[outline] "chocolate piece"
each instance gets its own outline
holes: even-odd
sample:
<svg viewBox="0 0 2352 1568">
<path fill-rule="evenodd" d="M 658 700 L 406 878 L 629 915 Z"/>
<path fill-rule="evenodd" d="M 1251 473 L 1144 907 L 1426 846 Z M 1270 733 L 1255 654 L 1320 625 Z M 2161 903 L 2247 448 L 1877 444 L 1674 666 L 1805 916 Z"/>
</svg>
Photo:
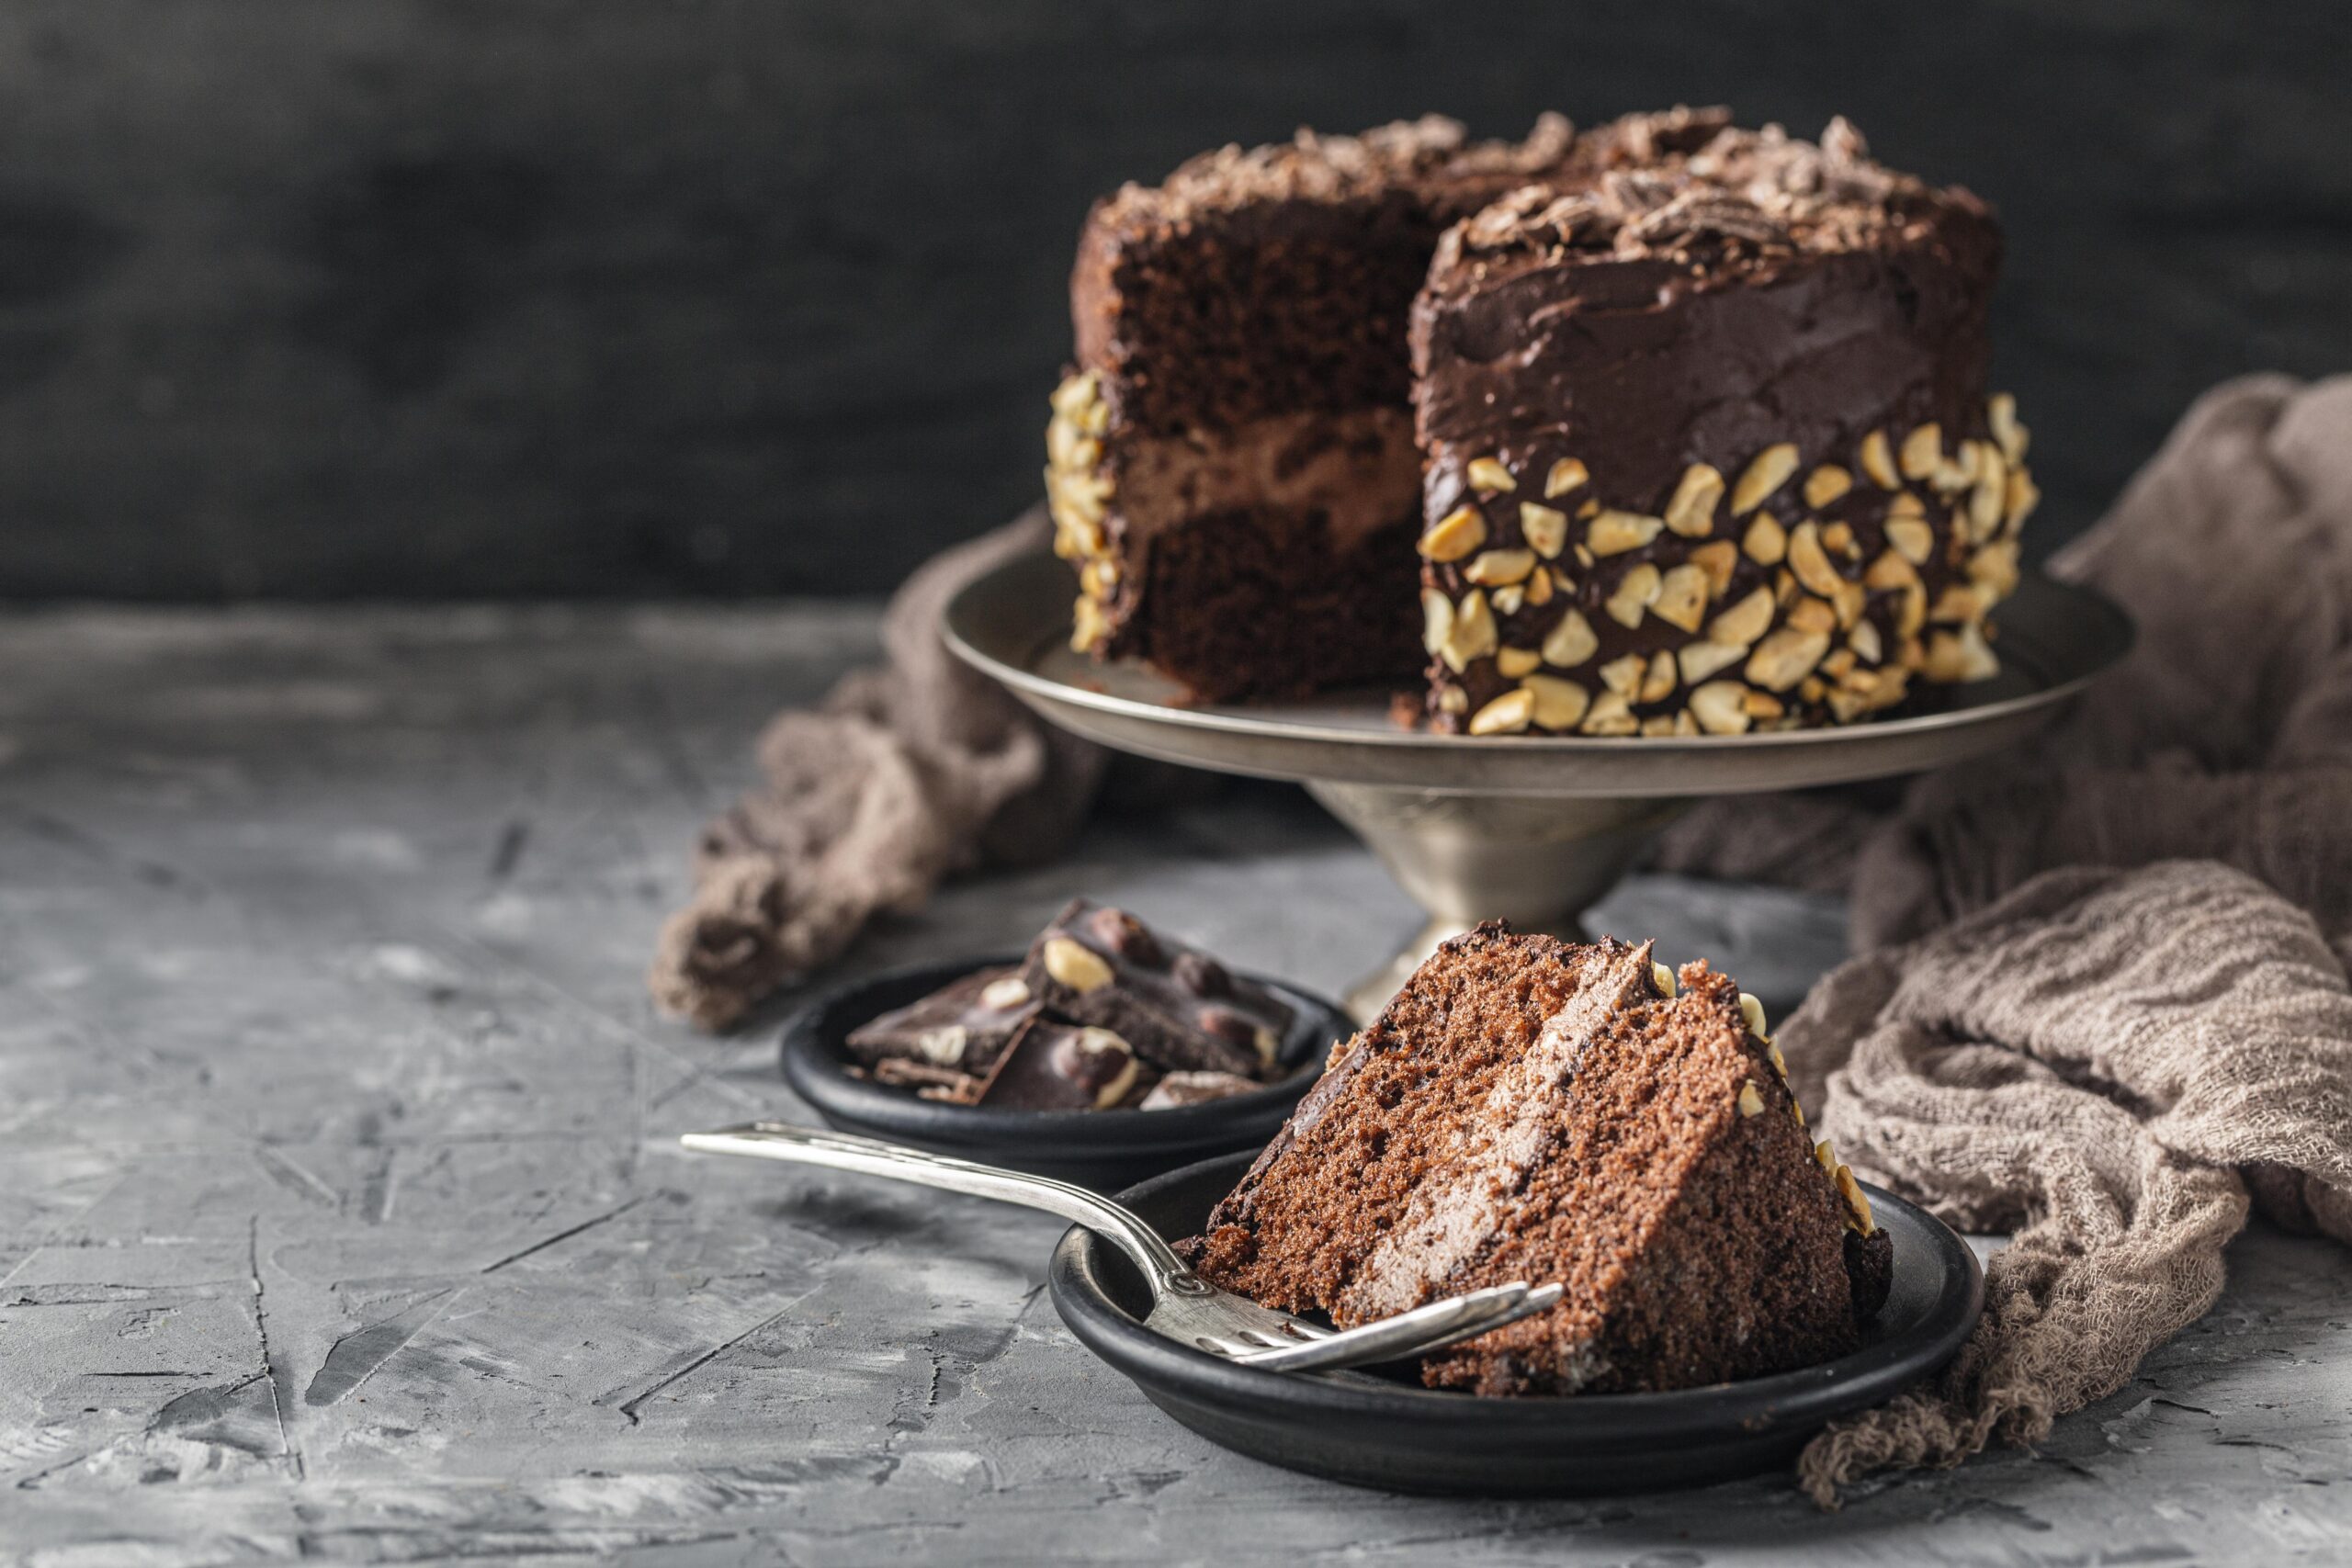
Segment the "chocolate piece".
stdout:
<svg viewBox="0 0 2352 1568">
<path fill-rule="evenodd" d="M 1228 1073 L 1209 1071 L 1174 1072 L 1164 1077 L 1141 1100 L 1138 1109 L 1148 1111 L 1176 1109 L 1257 1091 L 1262 1085 L 1250 1078 Z"/>
<path fill-rule="evenodd" d="M 1424 1381 L 1487 1394 L 1639 1392 L 1691 1386 L 1804 1366 L 1854 1348 L 1861 1319 L 1883 1297 L 1885 1248 L 1850 1232 L 1849 1204 L 1805 1131 L 1768 1043 L 1754 1031 L 1735 985 L 1696 962 L 1663 986 L 1647 945 L 1570 945 L 1489 922 L 1446 943 L 1335 1061 L 1184 1254 L 1211 1280 L 1284 1311 L 1323 1310 L 1346 1327 L 1446 1294 L 1516 1279 L 1566 1286 L 1560 1306 L 1429 1358 Z"/>
<path fill-rule="evenodd" d="M 1080 898 L 1068 905 L 1036 941 L 1021 973 L 1043 1005 L 1054 1016 L 1110 1029 L 1125 1039 L 1147 1064 L 1163 1072 L 1211 1070 L 1262 1080 L 1271 1074 L 1293 1016 L 1290 1009 L 1262 987 L 1232 976 L 1213 960 L 1151 932 L 1127 914 Z M 1214 981 L 1223 976 L 1216 1002 L 1205 1001 L 1194 987 Z"/>
<path fill-rule="evenodd" d="M 977 1103 L 989 1108 L 1046 1111 L 1102 1111 L 1117 1107 L 1141 1087 L 1144 1077 L 1141 1066 L 1126 1042 L 1106 1028 L 1067 1024 L 1048 1018 L 1035 1018 L 1023 1027 L 978 1093 Z"/>
<path fill-rule="evenodd" d="M 1075 643 L 1106 656 L 1139 654 L 1204 697 L 1288 693 L 1408 673 L 1414 665 L 1410 541 L 1416 525 L 1419 467 L 1408 404 L 1406 328 L 1410 304 L 1442 226 L 1560 164 L 1574 138 L 1555 115 L 1521 143 L 1467 141 L 1459 124 L 1435 118 L 1331 139 L 1303 131 L 1292 144 L 1215 152 L 1189 161 L 1159 186 L 1125 186 L 1089 213 L 1070 283 L 1078 367 L 1055 395 L 1046 483 L 1060 551 L 1081 570 Z"/>
<path fill-rule="evenodd" d="M 1171 974 L 1177 984 L 1193 996 L 1204 998 L 1221 998 L 1228 992 L 1231 983 L 1230 976 L 1216 960 L 1197 952 L 1187 952 L 1181 954 L 1171 966 Z"/>
<path fill-rule="evenodd" d="M 2002 247 L 1996 224 L 1978 198 L 1882 168 L 1841 119 L 1815 146 L 1780 134 L 1721 129 L 1696 150 L 1622 146 L 1584 175 L 1518 192 L 1445 234 L 1412 316 L 1418 433 L 1426 456 L 1422 581 L 1430 726 L 1447 731 L 1689 735 L 1854 721 L 1905 703 L 1914 682 L 1977 680 L 1994 671 L 1984 613 L 2016 584 L 2017 531 L 2034 497 L 2010 405 L 1987 396 L 1987 305 Z"/>
<path fill-rule="evenodd" d="M 885 1086 L 914 1089 L 921 1098 L 950 1103 L 969 1104 L 977 1101 L 982 1080 L 974 1075 L 921 1061 L 888 1057 L 875 1064 L 869 1073 L 873 1080 Z"/>
<path fill-rule="evenodd" d="M 980 1077 L 993 1066 L 1018 1029 L 1038 1012 L 1036 999 L 1016 969 L 978 970 L 915 1002 L 879 1015 L 849 1033 L 845 1043 L 854 1056 L 872 1066 L 894 1059 L 922 1063 Z"/>
</svg>

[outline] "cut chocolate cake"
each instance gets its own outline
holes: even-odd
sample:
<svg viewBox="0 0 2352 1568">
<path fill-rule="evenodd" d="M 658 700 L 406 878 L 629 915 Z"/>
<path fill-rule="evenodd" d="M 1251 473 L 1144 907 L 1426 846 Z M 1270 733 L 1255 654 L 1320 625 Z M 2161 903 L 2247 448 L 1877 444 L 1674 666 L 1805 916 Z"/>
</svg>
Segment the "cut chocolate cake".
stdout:
<svg viewBox="0 0 2352 1568">
<path fill-rule="evenodd" d="M 1073 643 L 1103 657 L 1139 656 L 1205 698 L 1287 694 L 1408 672 L 1415 626 L 1427 660 L 1426 720 L 1446 732 L 1691 735 L 1851 721 L 1903 705 L 1916 684 L 1980 680 L 1996 670 L 1985 612 L 2016 584 L 2018 528 L 2036 500 L 2012 403 L 1987 394 L 1986 304 L 2000 256 L 1999 231 L 1982 202 L 1873 164 L 1849 125 L 1835 121 L 1818 145 L 1731 127 L 1725 111 L 1679 109 L 1576 131 L 1549 116 L 1524 143 L 1469 143 L 1442 119 L 1194 159 L 1159 187 L 1125 186 L 1089 216 L 1071 284 L 1078 365 L 1054 395 L 1046 479 L 1058 550 L 1080 570 Z"/>
<path fill-rule="evenodd" d="M 1290 1122 L 1185 1249 L 1206 1278 L 1283 1311 L 1323 1311 L 1343 1326 L 1385 1317 L 1442 1295 L 1514 1280 L 1566 1286 L 1559 1307 L 1438 1353 L 1422 1365 L 1427 1383 L 1491 1394 L 1655 1391 L 1761 1375 L 1849 1352 L 1887 1293 L 1892 1249 L 1849 1172 L 1810 1139 L 1755 1002 L 1700 962 L 1672 976 L 1643 944 L 1572 945 L 1491 922 L 1444 944 L 1369 1027 L 1342 1047 Z"/>
<path fill-rule="evenodd" d="M 1293 693 L 1351 680 L 1403 677 L 1417 665 L 1411 540 L 1419 530 L 1419 465 L 1408 401 L 1407 319 L 1442 229 L 1530 179 L 1555 172 L 1573 142 L 1566 124 L 1549 116 L 1523 143 L 1466 143 L 1459 124 L 1434 118 L 1336 139 L 1302 132 L 1292 144 L 1204 154 L 1153 188 L 1130 184 L 1093 208 L 1082 233 L 1070 288 L 1078 366 L 1054 395 L 1046 479 L 1059 551 L 1081 570 L 1074 645 L 1107 655 L 1139 654 L 1204 697 Z"/>
</svg>

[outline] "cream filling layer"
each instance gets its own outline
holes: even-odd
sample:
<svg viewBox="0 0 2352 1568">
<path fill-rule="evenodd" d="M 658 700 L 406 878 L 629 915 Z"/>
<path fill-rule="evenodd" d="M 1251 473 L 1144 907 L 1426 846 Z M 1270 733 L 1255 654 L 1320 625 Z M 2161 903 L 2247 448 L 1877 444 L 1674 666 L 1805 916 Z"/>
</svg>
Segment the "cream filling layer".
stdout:
<svg viewBox="0 0 2352 1568">
<path fill-rule="evenodd" d="M 1466 1140 L 1449 1161 L 1452 1169 L 1418 1188 L 1404 1213 L 1341 1296 L 1347 1321 L 1374 1320 L 1418 1306 L 1460 1266 L 1473 1259 L 1504 1226 L 1532 1168 L 1556 1143 L 1561 1128 L 1561 1100 L 1569 1093 L 1583 1053 L 1614 1013 L 1650 994 L 1652 945 L 1645 943 L 1591 972 L 1575 998 L 1544 1022 L 1535 1043 L 1504 1071 L 1465 1126 L 1493 1130 L 1483 1141 Z"/>
<path fill-rule="evenodd" d="M 1226 432 L 1117 440 L 1110 458 L 1118 516 L 1129 548 L 1202 515 L 1247 508 L 1324 513 L 1329 547 L 1343 553 L 1382 527 L 1419 516 L 1421 465 L 1407 410 L 1376 407 L 1340 414 L 1308 413 L 1271 417 Z"/>
</svg>

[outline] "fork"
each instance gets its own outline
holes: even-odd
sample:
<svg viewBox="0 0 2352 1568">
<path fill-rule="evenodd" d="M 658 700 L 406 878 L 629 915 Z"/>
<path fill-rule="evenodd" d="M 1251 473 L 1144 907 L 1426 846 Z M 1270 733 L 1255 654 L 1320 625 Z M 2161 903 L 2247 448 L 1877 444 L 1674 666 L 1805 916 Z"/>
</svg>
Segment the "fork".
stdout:
<svg viewBox="0 0 2352 1568">
<path fill-rule="evenodd" d="M 1335 1332 L 1223 1290 L 1191 1271 L 1149 1224 L 1109 1199 L 1073 1184 L 859 1136 L 763 1121 L 682 1137 L 688 1150 L 781 1160 L 883 1177 L 1043 1210 L 1083 1226 L 1119 1248 L 1142 1274 L 1153 1300 L 1144 1325 L 1176 1341 L 1243 1365 L 1282 1372 L 1326 1370 L 1410 1358 L 1518 1320 L 1557 1303 L 1564 1287 L 1515 1281 L 1464 1293 L 1348 1330 Z"/>
</svg>

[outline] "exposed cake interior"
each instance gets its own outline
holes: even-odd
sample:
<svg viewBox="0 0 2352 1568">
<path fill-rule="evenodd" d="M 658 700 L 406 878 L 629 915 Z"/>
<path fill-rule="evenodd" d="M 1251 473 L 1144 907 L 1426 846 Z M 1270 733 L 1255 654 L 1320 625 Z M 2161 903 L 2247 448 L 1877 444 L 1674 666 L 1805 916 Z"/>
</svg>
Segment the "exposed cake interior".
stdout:
<svg viewBox="0 0 2352 1568">
<path fill-rule="evenodd" d="M 1057 392 L 1047 480 L 1061 548 L 1082 570 L 1077 644 L 1110 654 L 1139 654 L 1204 696 L 1292 692 L 1408 672 L 1416 663 L 1410 540 L 1417 531 L 1419 466 L 1408 405 L 1408 313 L 1442 228 L 1563 156 L 1571 140 L 1564 123 L 1548 120 L 1524 143 L 1466 143 L 1457 124 L 1434 118 L 1347 138 L 1315 137 L 1250 151 L 1231 147 L 1191 161 L 1159 186 L 1126 186 L 1090 214 L 1071 278 L 1079 369 Z"/>
<path fill-rule="evenodd" d="M 1560 1307 L 1447 1351 L 1424 1364 L 1426 1382 L 1490 1395 L 1677 1388 L 1801 1366 L 1851 1348 L 1884 1283 L 1859 1301 L 1845 1237 L 1872 1225 L 1858 1190 L 1850 1206 L 1809 1137 L 1769 1043 L 1753 1032 L 1736 986 L 1702 963 L 1663 978 L 1645 944 L 1572 945 L 1489 924 L 1448 943 L 1336 1059 L 1283 1132 L 1213 1215 L 1194 1254 L 1206 1277 L 1285 1311 L 1324 1310 L 1343 1325 L 1385 1316 L 1443 1294 L 1516 1279 L 1566 1286 Z M 1887 1245 L 1880 1235 L 1860 1244 L 1873 1261 Z"/>
</svg>

